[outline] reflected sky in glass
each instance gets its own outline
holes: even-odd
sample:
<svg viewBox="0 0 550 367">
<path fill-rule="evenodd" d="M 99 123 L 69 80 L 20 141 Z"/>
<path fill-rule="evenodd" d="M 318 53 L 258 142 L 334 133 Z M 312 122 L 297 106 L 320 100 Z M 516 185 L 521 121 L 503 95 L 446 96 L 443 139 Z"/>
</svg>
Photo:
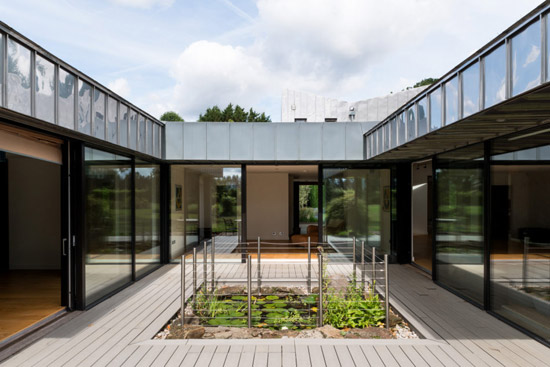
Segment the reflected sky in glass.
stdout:
<svg viewBox="0 0 550 367">
<path fill-rule="evenodd" d="M 513 38 L 511 43 L 512 49 L 512 95 L 514 96 L 532 88 L 540 84 L 541 78 L 541 38 L 540 23 L 538 20 Z"/>
<path fill-rule="evenodd" d="M 479 63 L 475 63 L 466 69 L 462 74 L 462 80 L 463 86 L 462 90 L 463 96 L 463 117 L 465 117 L 475 113 L 479 111 L 479 102 L 480 74 L 480 70 Z"/>
</svg>

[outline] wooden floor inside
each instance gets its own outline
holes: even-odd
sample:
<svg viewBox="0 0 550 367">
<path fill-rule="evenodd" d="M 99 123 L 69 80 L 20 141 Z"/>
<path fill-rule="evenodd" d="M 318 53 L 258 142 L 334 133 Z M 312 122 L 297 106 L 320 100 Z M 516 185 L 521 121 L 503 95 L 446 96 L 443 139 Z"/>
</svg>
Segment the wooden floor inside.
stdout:
<svg viewBox="0 0 550 367">
<path fill-rule="evenodd" d="M 12 270 L 0 273 L 0 342 L 22 330 L 65 308 L 61 306 L 61 278 L 60 271 L 52 270 Z"/>
</svg>

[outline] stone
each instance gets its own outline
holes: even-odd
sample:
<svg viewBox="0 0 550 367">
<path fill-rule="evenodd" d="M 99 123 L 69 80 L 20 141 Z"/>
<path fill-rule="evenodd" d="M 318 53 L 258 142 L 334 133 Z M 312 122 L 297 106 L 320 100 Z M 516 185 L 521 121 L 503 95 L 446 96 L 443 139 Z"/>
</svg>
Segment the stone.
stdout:
<svg viewBox="0 0 550 367">
<path fill-rule="evenodd" d="M 317 328 L 317 331 L 321 332 L 322 334 L 325 338 L 338 339 L 342 339 L 344 338 L 342 334 L 341 330 L 338 329 L 330 325 L 324 325 L 324 326 Z"/>
<path fill-rule="evenodd" d="M 225 295 L 244 294 L 245 292 L 245 287 L 239 286 L 225 286 L 217 289 L 216 294 L 219 295 Z"/>
<path fill-rule="evenodd" d="M 324 336 L 321 332 L 316 329 L 312 329 L 308 330 L 302 330 L 296 337 L 296 338 L 305 339 L 303 338 L 312 339 L 320 339 L 324 338 Z"/>
<path fill-rule="evenodd" d="M 205 328 L 201 326 L 195 325 L 186 325 L 184 328 L 183 335 L 182 339 L 201 339 L 205 333 Z"/>
<path fill-rule="evenodd" d="M 384 328 L 374 327 L 370 327 L 366 328 L 355 328 L 351 329 L 343 336 L 347 339 L 392 339 L 392 332 Z"/>
</svg>

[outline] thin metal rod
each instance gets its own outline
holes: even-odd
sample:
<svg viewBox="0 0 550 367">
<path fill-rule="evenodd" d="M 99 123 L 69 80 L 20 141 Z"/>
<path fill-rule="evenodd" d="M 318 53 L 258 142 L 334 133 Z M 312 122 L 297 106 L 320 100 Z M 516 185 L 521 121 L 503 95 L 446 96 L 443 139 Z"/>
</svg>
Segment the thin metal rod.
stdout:
<svg viewBox="0 0 550 367">
<path fill-rule="evenodd" d="M 258 295 L 261 295 L 261 239 L 258 235 L 257 244 L 257 288 Z"/>
<path fill-rule="evenodd" d="M 361 242 L 361 281 L 363 293 L 365 292 L 365 283 L 366 285 L 365 278 L 365 242 L 363 239 Z"/>
<path fill-rule="evenodd" d="M 185 255 L 182 255 L 181 258 L 181 326 L 183 327 L 185 323 Z"/>
<path fill-rule="evenodd" d="M 353 256 L 352 260 L 353 262 L 353 281 L 355 282 L 357 278 L 356 277 L 356 238 L 354 235 L 353 240 L 353 252 L 352 250 Z"/>
<path fill-rule="evenodd" d="M 215 286 L 215 238 L 213 237 L 211 241 L 211 291 L 214 292 Z"/>
<path fill-rule="evenodd" d="M 376 249 L 374 246 L 372 249 L 372 275 L 371 279 L 372 285 L 371 283 L 372 288 L 372 292 L 375 292 L 376 282 Z"/>
<path fill-rule="evenodd" d="M 389 307 L 389 282 L 388 261 L 388 254 L 384 254 L 384 261 L 385 293 L 385 308 L 386 328 L 388 329 L 390 328 Z"/>
<path fill-rule="evenodd" d="M 195 306 L 196 299 L 197 279 L 197 254 L 196 247 L 194 247 L 193 250 L 193 261 L 192 265 L 193 277 L 193 306 Z"/>
<path fill-rule="evenodd" d="M 322 327 L 323 325 L 323 255 L 321 251 L 319 251 L 318 256 L 318 267 L 319 265 L 318 274 L 318 327 Z"/>
<path fill-rule="evenodd" d="M 311 294 L 311 239 L 308 235 L 308 271 L 307 280 L 308 294 Z"/>
<path fill-rule="evenodd" d="M 251 305 L 252 283 L 252 272 L 251 255 L 248 255 L 247 260 L 247 293 L 248 313 L 247 311 L 248 317 L 248 328 L 251 328 L 252 324 L 252 319 L 251 315 L 252 309 Z"/>
<path fill-rule="evenodd" d="M 207 241 L 204 241 L 203 252 L 203 283 L 204 295 L 208 294 L 207 293 L 207 287 L 208 283 L 207 278 Z"/>
</svg>

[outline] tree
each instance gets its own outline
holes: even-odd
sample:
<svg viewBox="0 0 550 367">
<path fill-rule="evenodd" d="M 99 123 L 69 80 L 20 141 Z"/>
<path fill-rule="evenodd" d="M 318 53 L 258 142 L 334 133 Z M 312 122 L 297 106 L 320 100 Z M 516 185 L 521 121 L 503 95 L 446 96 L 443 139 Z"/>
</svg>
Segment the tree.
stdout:
<svg viewBox="0 0 550 367">
<path fill-rule="evenodd" d="M 416 83 L 413 87 L 414 88 L 425 86 L 428 86 L 438 81 L 438 79 L 432 78 L 426 78 Z"/>
<path fill-rule="evenodd" d="M 163 113 L 160 118 L 161 121 L 184 121 L 184 120 L 180 115 L 173 111 L 168 111 L 164 113 Z"/>
<path fill-rule="evenodd" d="M 198 121 L 201 122 L 271 122 L 270 116 L 267 116 L 263 111 L 261 114 L 253 110 L 251 107 L 247 113 L 240 105 L 235 105 L 235 107 L 230 103 L 223 111 L 216 105 L 206 109 L 205 113 L 200 115 Z"/>
</svg>

